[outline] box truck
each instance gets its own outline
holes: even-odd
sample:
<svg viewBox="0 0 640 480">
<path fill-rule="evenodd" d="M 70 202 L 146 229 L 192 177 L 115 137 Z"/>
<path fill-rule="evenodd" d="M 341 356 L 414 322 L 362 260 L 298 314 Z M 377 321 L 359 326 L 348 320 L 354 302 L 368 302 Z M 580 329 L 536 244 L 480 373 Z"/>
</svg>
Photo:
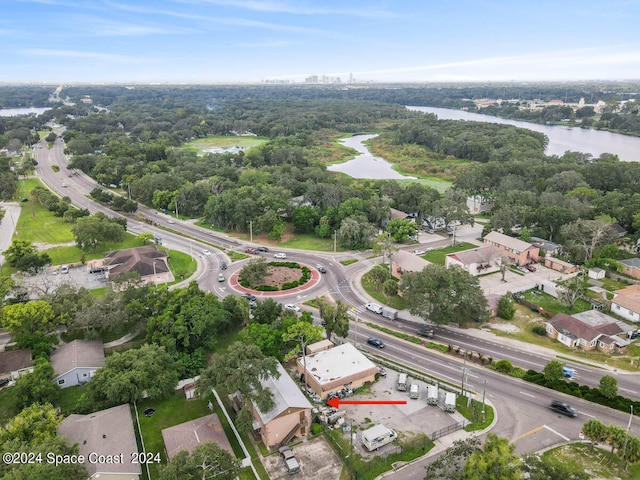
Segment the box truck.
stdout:
<svg viewBox="0 0 640 480">
<path fill-rule="evenodd" d="M 382 316 L 391 320 L 396 320 L 398 316 L 398 311 L 391 308 L 383 307 L 382 310 Z"/>
<path fill-rule="evenodd" d="M 438 403 L 439 397 L 438 386 L 436 385 L 430 385 L 429 387 L 428 385 L 427 399 L 427 403 L 430 405 L 437 405 Z"/>
<path fill-rule="evenodd" d="M 445 396 L 444 409 L 445 412 L 454 413 L 456 410 L 456 397 L 455 393 L 449 392 L 447 392 Z"/>
<path fill-rule="evenodd" d="M 380 424 L 363 431 L 361 435 L 362 443 L 368 451 L 373 451 L 396 440 L 398 436 L 396 432 Z"/>
<path fill-rule="evenodd" d="M 412 384 L 410 388 L 410 390 L 409 397 L 412 399 L 418 399 L 419 397 L 419 385 L 417 384 Z"/>
<path fill-rule="evenodd" d="M 396 386 L 397 390 L 402 391 L 406 391 L 408 388 L 408 375 L 405 373 L 400 373 L 398 376 L 397 384 Z"/>
</svg>

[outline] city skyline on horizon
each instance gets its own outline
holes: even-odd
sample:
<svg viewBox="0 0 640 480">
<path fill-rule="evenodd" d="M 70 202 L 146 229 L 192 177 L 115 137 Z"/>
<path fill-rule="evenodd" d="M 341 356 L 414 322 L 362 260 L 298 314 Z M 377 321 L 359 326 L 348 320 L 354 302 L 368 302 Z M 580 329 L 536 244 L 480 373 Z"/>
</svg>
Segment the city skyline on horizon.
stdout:
<svg viewBox="0 0 640 480">
<path fill-rule="evenodd" d="M 343 84 L 354 83 L 440 83 L 600 82 L 640 80 L 640 42 L 635 34 L 634 20 L 640 12 L 640 2 L 633 0 L 611 0 L 603 12 L 601 2 L 568 0 L 557 5 L 549 0 L 525 2 L 454 0 L 447 3 L 380 0 L 375 3 L 355 0 L 346 5 L 339 1 L 247 0 L 139 0 L 133 6 L 121 0 L 18 0 L 4 7 L 0 25 L 0 54 L 3 61 L 0 83 L 53 84 L 219 84 L 302 83 L 311 77 L 326 77 Z"/>
</svg>

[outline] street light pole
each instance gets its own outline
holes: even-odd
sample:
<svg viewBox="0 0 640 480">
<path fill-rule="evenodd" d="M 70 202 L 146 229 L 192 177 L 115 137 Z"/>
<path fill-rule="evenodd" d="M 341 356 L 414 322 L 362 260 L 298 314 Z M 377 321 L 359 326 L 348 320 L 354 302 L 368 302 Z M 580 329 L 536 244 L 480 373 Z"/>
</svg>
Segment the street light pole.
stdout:
<svg viewBox="0 0 640 480">
<path fill-rule="evenodd" d="M 253 243 L 252 226 L 252 220 L 249 221 L 250 227 L 250 242 Z"/>
<path fill-rule="evenodd" d="M 336 253 L 337 249 L 337 230 L 334 230 L 334 253 Z"/>
<path fill-rule="evenodd" d="M 630 416 L 628 424 L 626 431 L 626 434 L 624 443 L 622 453 L 620 460 L 619 467 L 618 476 L 620 476 L 623 463 L 625 462 L 624 458 L 626 454 L 626 449 L 629 436 L 629 433 L 633 416 L 633 404 L 631 404 L 630 407 Z"/>
<path fill-rule="evenodd" d="M 482 416 L 482 422 L 484 425 L 485 419 L 485 402 L 486 384 L 487 382 L 485 378 L 483 381 L 483 391 L 482 408 L 482 412 L 481 410 Z"/>
</svg>

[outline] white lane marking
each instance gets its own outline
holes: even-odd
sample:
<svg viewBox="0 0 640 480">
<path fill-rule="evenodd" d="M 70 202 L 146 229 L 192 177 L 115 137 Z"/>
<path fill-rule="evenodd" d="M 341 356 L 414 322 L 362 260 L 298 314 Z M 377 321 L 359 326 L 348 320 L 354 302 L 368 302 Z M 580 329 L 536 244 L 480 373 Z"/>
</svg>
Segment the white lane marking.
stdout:
<svg viewBox="0 0 640 480">
<path fill-rule="evenodd" d="M 593 418 L 595 418 L 595 416 L 588 414 L 584 412 L 578 411 L 578 413 L 579 413 L 586 416 Z"/>
<path fill-rule="evenodd" d="M 636 394 L 638 393 L 635 391 L 623 388 L 620 387 L 619 390 L 621 390 Z"/>
<path fill-rule="evenodd" d="M 531 394 L 530 394 L 520 391 L 519 393 L 523 395 L 530 396 L 528 397 L 535 398 L 535 396 Z"/>
<path fill-rule="evenodd" d="M 571 440 L 567 437 L 563 435 L 546 425 L 544 427 L 548 430 L 564 439 L 565 441 L 569 441 Z"/>
</svg>

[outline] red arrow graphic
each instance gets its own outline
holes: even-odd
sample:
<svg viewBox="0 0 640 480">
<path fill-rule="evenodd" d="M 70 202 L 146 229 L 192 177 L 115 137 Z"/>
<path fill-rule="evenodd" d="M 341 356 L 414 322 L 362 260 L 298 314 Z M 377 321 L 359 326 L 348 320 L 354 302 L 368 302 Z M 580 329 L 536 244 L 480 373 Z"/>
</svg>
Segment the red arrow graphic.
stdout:
<svg viewBox="0 0 640 480">
<path fill-rule="evenodd" d="M 341 404 L 344 405 L 382 405 L 401 404 L 405 404 L 408 402 L 405 400 L 391 400 L 387 401 L 375 400 L 351 400 L 353 401 L 340 400 L 337 396 L 325 402 L 329 405 L 337 409 Z"/>
</svg>

